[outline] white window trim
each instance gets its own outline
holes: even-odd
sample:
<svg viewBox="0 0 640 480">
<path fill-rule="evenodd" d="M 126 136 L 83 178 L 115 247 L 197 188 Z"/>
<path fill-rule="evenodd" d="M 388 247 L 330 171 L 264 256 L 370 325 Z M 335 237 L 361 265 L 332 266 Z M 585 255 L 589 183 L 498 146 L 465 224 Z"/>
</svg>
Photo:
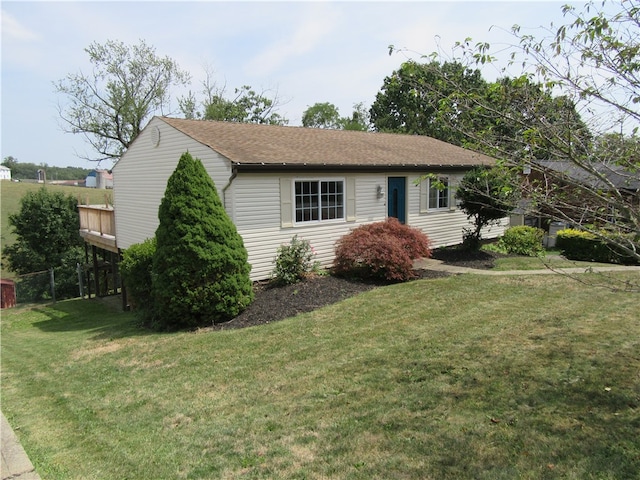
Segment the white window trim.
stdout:
<svg viewBox="0 0 640 480">
<path fill-rule="evenodd" d="M 431 207 L 430 202 L 431 178 L 428 178 L 421 182 L 420 203 L 420 209 L 421 213 L 431 213 L 451 211 L 455 211 L 457 206 L 455 201 L 455 197 L 454 193 L 455 189 L 453 178 L 451 175 L 442 174 L 444 175 L 436 175 L 437 179 L 445 179 L 447 182 L 447 207 Z"/>
<path fill-rule="evenodd" d="M 294 178 L 291 180 L 292 222 L 294 227 L 329 224 L 334 223 L 343 223 L 347 221 L 347 180 L 343 177 L 302 177 L 300 178 Z M 298 182 L 342 182 L 342 187 L 343 205 L 342 203 L 343 216 L 338 218 L 325 220 L 320 219 L 308 221 L 296 221 L 296 203 L 295 184 Z"/>
<path fill-rule="evenodd" d="M 440 206 L 430 206 L 431 194 L 432 189 L 431 186 L 432 178 L 427 179 L 427 211 L 445 211 L 449 209 L 451 202 L 451 195 L 450 180 L 449 176 L 443 175 L 438 175 L 437 178 L 438 181 L 446 181 L 447 185 L 446 190 L 446 200 L 447 205 L 442 207 Z M 437 199 L 439 200 L 442 192 L 438 190 L 438 195 Z"/>
</svg>

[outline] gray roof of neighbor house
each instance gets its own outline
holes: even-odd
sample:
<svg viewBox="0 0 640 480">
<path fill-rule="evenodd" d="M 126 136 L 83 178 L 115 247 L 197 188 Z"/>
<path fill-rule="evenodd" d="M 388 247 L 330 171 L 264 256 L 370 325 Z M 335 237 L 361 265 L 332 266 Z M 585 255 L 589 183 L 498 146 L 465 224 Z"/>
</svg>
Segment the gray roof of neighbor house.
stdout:
<svg viewBox="0 0 640 480">
<path fill-rule="evenodd" d="M 569 161 L 538 161 L 537 164 L 544 169 L 548 169 L 562 174 L 573 181 L 596 188 L 601 188 L 608 189 L 609 185 L 597 176 Z M 595 170 L 610 182 L 617 189 L 631 191 L 640 191 L 640 177 L 638 172 L 633 172 L 626 170 L 620 165 L 613 165 L 595 161 L 592 165 Z"/>
<path fill-rule="evenodd" d="M 278 167 L 285 168 L 300 167 L 372 169 L 377 168 L 466 168 L 481 165 L 493 165 L 496 160 L 487 156 L 425 136 L 322 129 L 182 119 L 158 117 L 166 123 L 199 142 L 208 146 L 226 157 L 237 167 Z"/>
</svg>

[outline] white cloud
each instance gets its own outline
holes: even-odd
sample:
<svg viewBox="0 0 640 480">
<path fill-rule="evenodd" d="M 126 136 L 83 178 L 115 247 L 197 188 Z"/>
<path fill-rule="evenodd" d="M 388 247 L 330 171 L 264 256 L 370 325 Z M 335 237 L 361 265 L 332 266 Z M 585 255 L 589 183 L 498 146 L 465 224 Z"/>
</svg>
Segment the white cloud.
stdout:
<svg viewBox="0 0 640 480">
<path fill-rule="evenodd" d="M 1 27 L 3 39 L 3 42 L 8 40 L 29 41 L 36 41 L 39 39 L 39 35 L 21 24 L 18 20 L 3 9 L 1 12 Z"/>
<path fill-rule="evenodd" d="M 294 29 L 291 33 L 272 43 L 261 53 L 249 61 L 245 69 L 253 75 L 268 75 L 292 59 L 310 53 L 330 35 L 339 20 L 339 16 L 333 5 L 326 3 L 320 4 L 310 4 L 308 9 L 305 9 L 305 15 L 299 22 L 294 20 Z"/>
</svg>

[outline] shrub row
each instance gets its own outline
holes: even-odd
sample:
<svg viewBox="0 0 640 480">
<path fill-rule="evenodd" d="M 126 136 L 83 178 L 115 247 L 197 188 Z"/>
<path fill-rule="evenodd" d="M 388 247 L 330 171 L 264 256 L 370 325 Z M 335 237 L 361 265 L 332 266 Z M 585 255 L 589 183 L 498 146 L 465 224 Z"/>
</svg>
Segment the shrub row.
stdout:
<svg viewBox="0 0 640 480">
<path fill-rule="evenodd" d="M 571 260 L 623 264 L 637 264 L 635 259 L 619 249 L 605 242 L 592 233 L 574 229 L 564 229 L 557 232 L 556 241 L 556 247 L 560 250 L 565 257 Z"/>
</svg>

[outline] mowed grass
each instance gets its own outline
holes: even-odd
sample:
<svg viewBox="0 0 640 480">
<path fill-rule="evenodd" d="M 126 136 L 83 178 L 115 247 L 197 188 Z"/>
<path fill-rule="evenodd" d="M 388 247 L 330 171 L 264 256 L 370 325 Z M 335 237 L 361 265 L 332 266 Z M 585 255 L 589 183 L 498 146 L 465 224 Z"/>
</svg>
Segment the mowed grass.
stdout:
<svg viewBox="0 0 640 480">
<path fill-rule="evenodd" d="M 559 251 L 539 257 L 513 256 L 495 259 L 495 263 L 494 270 L 504 271 L 515 270 L 532 270 L 553 269 L 576 268 L 582 268 L 587 269 L 590 267 L 611 267 L 613 264 L 592 262 L 569 260 L 559 255 Z"/>
<path fill-rule="evenodd" d="M 0 220 L 0 235 L 2 248 L 15 242 L 15 237 L 9 224 L 9 215 L 20 212 L 20 200 L 27 192 L 36 190 L 43 187 L 42 184 L 23 182 L 0 181 L 0 202 L 1 207 Z M 88 201 L 93 204 L 100 204 L 105 202 L 105 195 L 107 195 L 112 202 L 112 190 L 98 190 L 93 188 L 53 185 L 47 184 L 46 188 L 55 192 L 59 191 L 66 195 L 71 195 L 79 199 L 85 203 Z"/>
<path fill-rule="evenodd" d="M 117 313 L 98 301 L 77 300 L 2 312 L 2 407 L 43 479 L 192 479 L 215 478 L 352 479 L 542 479 L 546 478 L 605 479 L 637 478 L 640 467 L 640 348 L 639 295 L 598 289 L 559 276 L 487 277 L 466 275 L 379 288 L 315 312 L 260 327 L 216 332 L 157 334 L 138 329 L 131 313 Z M 638 273 L 618 274 L 637 282 Z"/>
</svg>

